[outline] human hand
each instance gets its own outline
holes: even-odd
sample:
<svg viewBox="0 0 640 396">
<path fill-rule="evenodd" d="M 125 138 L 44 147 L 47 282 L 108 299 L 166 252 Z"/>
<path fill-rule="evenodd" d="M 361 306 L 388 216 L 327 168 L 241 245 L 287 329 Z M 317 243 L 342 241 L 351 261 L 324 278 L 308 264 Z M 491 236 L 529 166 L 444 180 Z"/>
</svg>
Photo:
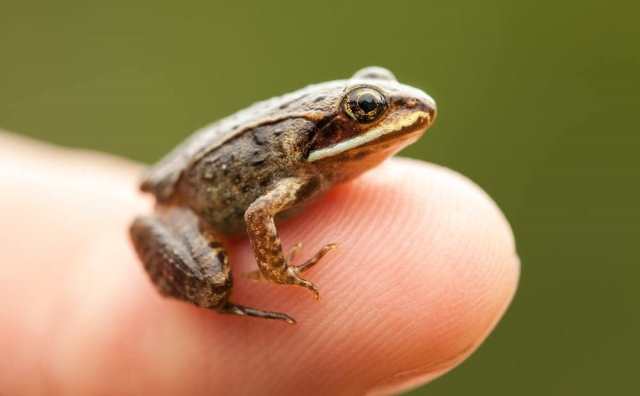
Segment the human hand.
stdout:
<svg viewBox="0 0 640 396">
<path fill-rule="evenodd" d="M 137 192 L 138 165 L 106 155 L 55 148 L 0 133 L 0 352 L 0 390 L 10 395 L 43 394 L 355 394 L 396 392 L 431 381 L 460 363 L 478 347 L 503 314 L 517 287 L 519 264 L 509 224 L 488 196 L 465 178 L 446 169 L 416 161 L 393 159 L 353 182 L 339 186 L 300 215 L 278 226 L 285 248 L 301 240 L 305 244 L 298 257 L 305 257 L 330 241 L 340 245 L 306 276 L 320 287 L 321 301 L 317 302 L 302 289 L 240 279 L 237 275 L 256 268 L 247 240 L 236 242 L 229 249 L 232 268 L 236 277 L 233 300 L 238 303 L 287 313 L 297 319 L 297 325 L 218 314 L 157 295 L 129 244 L 127 228 L 134 215 L 150 211 L 151 201 Z"/>
</svg>

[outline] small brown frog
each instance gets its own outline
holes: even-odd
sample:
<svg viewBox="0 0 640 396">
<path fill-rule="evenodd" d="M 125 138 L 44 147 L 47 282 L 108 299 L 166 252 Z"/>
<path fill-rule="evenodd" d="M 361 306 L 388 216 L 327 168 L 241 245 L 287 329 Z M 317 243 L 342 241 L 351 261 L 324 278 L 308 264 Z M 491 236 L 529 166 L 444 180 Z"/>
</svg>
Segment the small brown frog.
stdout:
<svg viewBox="0 0 640 396">
<path fill-rule="evenodd" d="M 437 110 L 433 99 L 422 91 L 399 83 L 390 71 L 379 67 L 368 67 L 357 72 L 350 79 L 334 81 L 309 86 L 298 91 L 257 103 L 198 131 L 147 172 L 141 184 L 141 190 L 152 193 L 157 201 L 155 214 L 136 218 L 130 228 L 130 234 L 137 253 L 150 277 L 160 293 L 220 312 L 295 322 L 291 317 L 283 313 L 265 311 L 236 304 L 230 300 L 232 281 L 228 257 L 222 242 L 224 237 L 247 232 L 259 270 L 250 276 L 282 284 L 303 286 L 319 297 L 316 286 L 301 276 L 336 245 L 326 245 L 302 265 L 291 265 L 291 255 L 284 255 L 274 220 L 286 217 L 336 184 L 352 179 L 418 139 L 434 121 Z"/>
</svg>

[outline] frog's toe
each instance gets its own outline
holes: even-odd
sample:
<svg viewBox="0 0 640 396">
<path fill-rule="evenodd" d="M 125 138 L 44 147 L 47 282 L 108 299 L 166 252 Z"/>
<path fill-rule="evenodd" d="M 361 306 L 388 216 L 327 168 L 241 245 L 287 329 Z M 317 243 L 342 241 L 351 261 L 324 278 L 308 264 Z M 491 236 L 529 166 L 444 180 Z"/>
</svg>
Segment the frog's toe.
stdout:
<svg viewBox="0 0 640 396">
<path fill-rule="evenodd" d="M 228 302 L 217 310 L 222 313 L 238 315 L 243 316 L 247 316 L 268 319 L 280 320 L 285 321 L 290 324 L 294 324 L 296 323 L 295 319 L 284 313 L 269 311 L 260 310 L 255 308 L 248 307 Z"/>
<path fill-rule="evenodd" d="M 298 272 L 302 273 L 313 267 L 316 264 L 328 253 L 333 250 L 337 248 L 337 243 L 331 243 L 326 245 L 322 248 L 312 257 L 302 264 L 295 267 Z"/>
<path fill-rule="evenodd" d="M 319 291 L 315 285 L 311 282 L 307 280 L 300 277 L 299 275 L 300 271 L 297 267 L 288 267 L 287 270 L 287 277 L 285 283 L 289 284 L 303 287 L 309 290 L 313 293 L 316 300 L 318 300 L 320 296 L 319 295 Z"/>
</svg>

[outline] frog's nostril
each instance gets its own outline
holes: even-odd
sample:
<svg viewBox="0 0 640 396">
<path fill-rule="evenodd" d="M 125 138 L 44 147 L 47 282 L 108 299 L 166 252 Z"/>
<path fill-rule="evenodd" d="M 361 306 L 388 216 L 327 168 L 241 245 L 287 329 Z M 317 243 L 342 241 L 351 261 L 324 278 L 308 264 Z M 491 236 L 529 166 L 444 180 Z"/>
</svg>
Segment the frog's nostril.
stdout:
<svg viewBox="0 0 640 396">
<path fill-rule="evenodd" d="M 418 104 L 419 103 L 416 99 L 410 98 L 411 99 L 402 100 L 402 99 L 398 102 L 402 105 L 409 109 L 415 108 Z"/>
</svg>

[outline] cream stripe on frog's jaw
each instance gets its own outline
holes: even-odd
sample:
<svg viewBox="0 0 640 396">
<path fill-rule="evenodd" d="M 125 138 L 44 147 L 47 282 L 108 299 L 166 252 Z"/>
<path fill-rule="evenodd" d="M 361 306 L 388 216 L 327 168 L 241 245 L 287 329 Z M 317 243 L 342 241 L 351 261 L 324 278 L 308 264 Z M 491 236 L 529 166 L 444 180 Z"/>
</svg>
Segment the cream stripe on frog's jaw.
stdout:
<svg viewBox="0 0 640 396">
<path fill-rule="evenodd" d="M 328 147 L 312 151 L 307 158 L 307 162 L 312 162 L 337 155 L 357 147 L 361 146 L 378 139 L 383 136 L 391 134 L 413 125 L 425 118 L 430 120 L 430 115 L 426 112 L 420 111 L 416 111 L 406 116 L 389 123 L 385 123 L 372 129 L 361 135 L 359 135 L 347 140 Z"/>
</svg>

